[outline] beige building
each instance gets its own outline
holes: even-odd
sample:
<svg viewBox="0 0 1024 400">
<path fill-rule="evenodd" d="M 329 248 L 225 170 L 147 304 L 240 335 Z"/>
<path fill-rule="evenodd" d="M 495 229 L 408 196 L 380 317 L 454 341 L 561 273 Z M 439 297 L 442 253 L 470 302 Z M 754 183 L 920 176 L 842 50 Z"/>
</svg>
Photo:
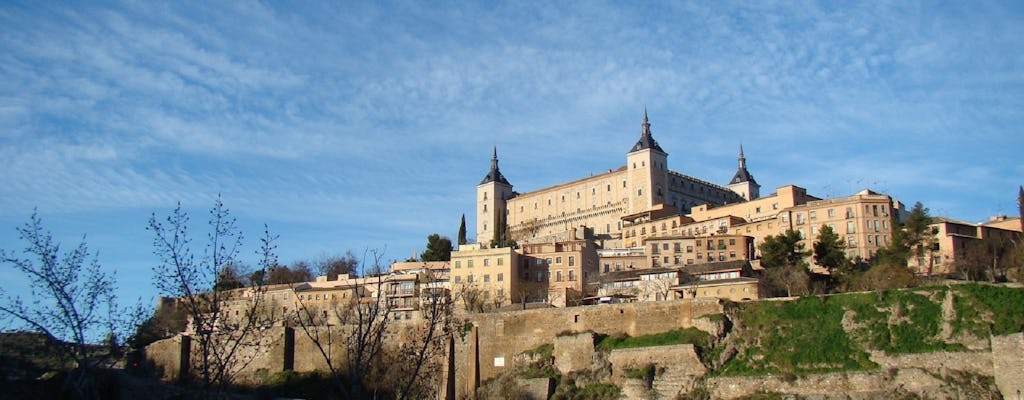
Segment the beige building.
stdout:
<svg viewBox="0 0 1024 400">
<path fill-rule="evenodd" d="M 452 293 L 457 302 L 461 301 L 469 308 L 481 309 L 521 302 L 524 298 L 524 283 L 520 274 L 520 254 L 510 247 L 489 248 L 481 244 L 463 244 L 451 253 L 451 262 L 450 282 Z"/>
<path fill-rule="evenodd" d="M 668 155 L 652 136 L 649 123 L 645 111 L 639 139 L 626 155 L 626 165 L 604 173 L 555 186 L 526 193 L 517 193 L 499 170 L 496 152 L 492 158 L 491 169 L 477 187 L 476 211 L 477 219 L 477 243 L 489 243 L 496 238 L 503 238 L 506 234 L 519 243 L 546 242 L 571 239 L 563 234 L 584 225 L 600 237 L 621 237 L 622 217 L 662 208 L 671 209 L 678 214 L 689 212 L 692 208 L 702 204 L 728 204 L 745 201 L 744 196 L 758 195 L 758 186 L 746 169 L 745 158 L 740 154 L 740 169 L 728 188 L 673 171 L 668 169 Z"/>
<path fill-rule="evenodd" d="M 948 275 L 956 272 L 956 263 L 966 255 L 970 247 L 988 241 L 997 246 L 1005 246 L 1021 239 L 1021 231 L 1012 228 L 1019 228 L 1019 218 L 1006 223 L 1005 218 L 1001 221 L 996 218 L 985 223 L 975 224 L 944 218 L 936 218 L 934 223 L 930 225 L 932 236 L 932 241 L 927 252 L 921 257 L 912 257 L 908 262 L 909 267 L 922 275 Z"/>
<path fill-rule="evenodd" d="M 670 267 L 720 262 L 749 261 L 754 254 L 753 237 L 738 235 L 717 235 L 715 236 L 693 237 L 682 236 L 674 237 L 670 236 L 649 238 L 645 243 L 649 256 L 649 264 L 651 268 Z"/>
<path fill-rule="evenodd" d="M 879 249 L 889 244 L 892 236 L 892 222 L 894 213 L 899 213 L 902 205 L 887 195 L 865 190 L 851 196 L 827 199 L 818 199 L 806 195 L 804 189 L 793 186 L 781 188 L 778 198 L 787 199 L 779 209 L 770 208 L 772 215 L 765 215 L 765 209 L 759 209 L 763 218 L 746 223 L 733 225 L 728 230 L 731 234 L 750 236 L 754 238 L 754 248 L 761 244 L 767 236 L 780 234 L 790 230 L 801 232 L 804 248 L 810 250 L 819 233 L 822 226 L 828 226 L 845 240 L 847 257 L 869 260 L 876 254 Z M 717 213 L 706 215 L 717 216 L 731 210 L 740 213 L 751 211 L 747 203 L 743 205 L 720 207 Z M 790 205 L 789 199 L 802 202 Z M 757 213 L 758 207 L 752 210 Z M 755 252 L 755 258 L 760 253 Z"/>
<path fill-rule="evenodd" d="M 756 300 L 762 296 L 759 280 L 753 277 L 753 271 L 748 261 L 733 261 L 701 264 L 682 267 L 662 267 L 639 270 L 629 270 L 611 273 L 603 278 L 599 294 L 600 298 L 618 299 L 629 302 L 634 301 L 644 302 L 703 297 L 721 298 L 735 301 Z"/>
<path fill-rule="evenodd" d="M 523 280 L 534 280 L 532 298 L 541 299 L 557 307 L 579 305 L 583 298 L 593 293 L 592 283 L 596 283 L 598 274 L 598 259 L 595 243 L 591 240 L 576 240 L 565 242 L 525 244 L 520 248 Z"/>
</svg>

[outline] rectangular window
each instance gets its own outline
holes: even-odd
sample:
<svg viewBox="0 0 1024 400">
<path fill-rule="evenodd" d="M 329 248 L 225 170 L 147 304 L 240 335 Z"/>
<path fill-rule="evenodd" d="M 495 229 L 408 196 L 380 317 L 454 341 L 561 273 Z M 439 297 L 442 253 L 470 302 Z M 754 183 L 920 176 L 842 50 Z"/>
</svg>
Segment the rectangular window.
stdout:
<svg viewBox="0 0 1024 400">
<path fill-rule="evenodd" d="M 736 252 L 734 251 L 730 251 L 729 257 L 732 259 L 736 258 Z"/>
<path fill-rule="evenodd" d="M 474 281 L 474 276 L 471 274 L 467 276 L 467 282 L 469 283 L 473 283 Z"/>
<path fill-rule="evenodd" d="M 573 270 L 569 270 L 568 273 L 568 280 L 570 281 L 574 281 L 577 279 Z"/>
<path fill-rule="evenodd" d="M 828 217 L 834 217 L 835 215 L 834 209 L 828 209 L 827 212 Z"/>
<path fill-rule="evenodd" d="M 467 260 L 467 268 L 473 268 L 474 260 L 470 259 L 471 260 Z"/>
<path fill-rule="evenodd" d="M 606 263 L 605 265 L 604 263 L 604 273 L 606 273 L 610 272 L 610 264 Z"/>
<path fill-rule="evenodd" d="M 562 277 L 562 271 L 560 270 L 558 271 L 556 271 L 556 282 L 560 282 L 563 280 Z"/>
<path fill-rule="evenodd" d="M 558 264 L 562 264 L 562 258 L 563 257 L 559 256 L 554 260 L 556 260 L 555 263 Z"/>
<path fill-rule="evenodd" d="M 502 282 L 503 280 L 503 273 L 498 273 L 496 277 L 496 279 L 498 282 Z"/>
<path fill-rule="evenodd" d="M 483 261 L 483 266 L 488 266 L 490 265 L 489 260 L 489 258 L 484 258 Z"/>
<path fill-rule="evenodd" d="M 568 259 L 568 265 L 570 266 L 574 266 L 575 264 L 575 260 L 574 256 L 569 256 Z"/>
<path fill-rule="evenodd" d="M 461 261 L 457 261 L 459 260 L 455 261 L 455 268 L 461 268 Z"/>
<path fill-rule="evenodd" d="M 853 221 L 849 221 L 848 223 L 847 221 L 847 233 L 855 233 L 855 224 Z"/>
<path fill-rule="evenodd" d="M 504 264 L 503 262 L 504 258 L 502 257 L 498 257 L 497 260 L 497 265 L 500 266 Z"/>
<path fill-rule="evenodd" d="M 736 244 L 736 240 L 734 239 L 729 239 L 729 244 L 730 246 L 734 246 Z"/>
<path fill-rule="evenodd" d="M 454 278 L 455 283 L 461 283 L 461 276 L 455 276 L 455 280 Z"/>
<path fill-rule="evenodd" d="M 490 275 L 488 274 L 484 274 L 483 279 L 484 282 L 490 282 Z"/>
<path fill-rule="evenodd" d="M 536 273 L 536 282 L 542 282 L 543 278 L 543 273 L 539 271 L 537 272 Z"/>
<path fill-rule="evenodd" d="M 809 211 L 809 219 L 814 220 L 816 219 L 816 211 Z"/>
</svg>

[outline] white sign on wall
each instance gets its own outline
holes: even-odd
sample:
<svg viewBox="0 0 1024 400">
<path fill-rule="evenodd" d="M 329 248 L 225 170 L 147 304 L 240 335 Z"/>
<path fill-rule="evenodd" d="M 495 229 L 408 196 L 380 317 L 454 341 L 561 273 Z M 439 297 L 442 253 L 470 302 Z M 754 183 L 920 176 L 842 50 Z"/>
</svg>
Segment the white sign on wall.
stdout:
<svg viewBox="0 0 1024 400">
<path fill-rule="evenodd" d="M 504 367 L 505 365 L 505 361 L 504 357 L 495 357 L 494 360 L 494 366 L 497 367 Z"/>
</svg>

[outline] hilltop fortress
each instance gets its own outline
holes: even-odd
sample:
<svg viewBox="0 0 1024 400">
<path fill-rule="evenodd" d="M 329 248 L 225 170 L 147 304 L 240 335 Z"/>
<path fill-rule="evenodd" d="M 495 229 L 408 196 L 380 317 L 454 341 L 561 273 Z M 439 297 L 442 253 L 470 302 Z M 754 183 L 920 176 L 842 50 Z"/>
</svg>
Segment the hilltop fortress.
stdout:
<svg viewBox="0 0 1024 400">
<path fill-rule="evenodd" d="M 322 370 L 326 367 L 309 340 L 286 317 L 307 309 L 349 309 L 365 304 L 382 304 L 391 340 L 401 342 L 401 336 L 425 321 L 425 304 L 445 297 L 464 326 L 446 345 L 445 355 L 431 361 L 446 368 L 439 393 L 446 398 L 474 396 L 484 380 L 497 379 L 507 370 L 534 362 L 531 351 L 553 343 L 559 372 L 586 371 L 594 354 L 594 337 L 605 335 L 647 335 L 694 327 L 720 339 L 726 336 L 731 302 L 757 300 L 767 295 L 761 281 L 759 246 L 768 236 L 797 231 L 805 249 L 810 249 L 824 225 L 841 237 L 848 258 L 868 262 L 891 241 L 906 207 L 893 197 L 867 189 L 842 197 L 822 199 L 809 194 L 802 186 L 784 185 L 765 195 L 748 169 L 741 145 L 736 173 L 727 185 L 719 185 L 668 169 L 668 153 L 656 142 L 645 110 L 638 139 L 626 154 L 626 165 L 602 174 L 519 194 L 499 168 L 497 148 L 493 151 L 489 169 L 475 189 L 476 242 L 458 245 L 448 262 L 395 262 L 387 272 L 370 276 L 322 276 L 311 282 L 266 287 L 261 308 L 284 317 L 267 326 L 239 381 L 257 382 L 277 372 Z M 909 267 L 920 275 L 949 275 L 968 243 L 992 237 L 1020 239 L 1020 220 L 1002 217 L 979 225 L 941 218 L 931 226 L 935 244 L 924 256 L 911 260 Z M 613 381 L 621 385 L 625 369 L 640 368 L 648 360 L 685 365 L 686 383 L 674 388 L 688 387 L 707 370 L 691 344 L 667 351 L 649 350 L 609 354 Z M 180 335 L 156 343 L 146 350 L 154 364 L 170 379 L 189 374 L 189 354 L 195 354 L 188 329 Z M 1003 370 L 1014 371 L 1020 362 L 997 353 L 997 344 L 1015 356 L 1023 352 L 1018 335 L 975 348 L 979 366 L 962 367 L 1004 382 L 1020 381 L 1014 372 L 1002 378 Z M 238 289 L 224 306 L 225 320 L 245 314 L 250 289 Z M 323 311 L 322 327 L 345 326 L 347 322 Z M 730 397 L 728 386 L 715 391 L 719 397 Z M 339 360 L 345 358 L 343 346 L 332 349 Z M 859 385 L 861 391 L 879 387 L 871 383 Z M 848 330 L 857 330 L 842 317 L 841 325 Z M 747 382 L 744 390 L 756 391 L 755 382 Z"/>
</svg>

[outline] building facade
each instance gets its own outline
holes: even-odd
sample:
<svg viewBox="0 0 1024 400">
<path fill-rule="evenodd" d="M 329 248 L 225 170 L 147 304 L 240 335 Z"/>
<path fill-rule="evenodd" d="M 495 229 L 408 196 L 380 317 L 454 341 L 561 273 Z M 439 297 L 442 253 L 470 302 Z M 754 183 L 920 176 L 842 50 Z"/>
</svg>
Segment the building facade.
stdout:
<svg viewBox="0 0 1024 400">
<path fill-rule="evenodd" d="M 608 172 L 527 193 L 517 193 L 498 169 L 496 151 L 492 158 L 491 169 L 477 188 L 476 210 L 477 218 L 477 243 L 489 243 L 506 228 L 509 237 L 520 243 L 537 242 L 549 242 L 560 234 L 583 225 L 593 230 L 594 234 L 607 237 L 621 237 L 622 217 L 661 208 L 673 209 L 675 213 L 684 213 L 701 204 L 727 204 L 745 201 L 744 196 L 757 195 L 757 187 L 745 166 L 745 158 L 741 157 L 741 170 L 729 185 L 737 191 L 670 170 L 668 166 L 668 155 L 653 137 L 645 110 L 640 137 L 626 155 L 626 165 Z M 742 182 L 748 176 L 752 182 Z"/>
</svg>

